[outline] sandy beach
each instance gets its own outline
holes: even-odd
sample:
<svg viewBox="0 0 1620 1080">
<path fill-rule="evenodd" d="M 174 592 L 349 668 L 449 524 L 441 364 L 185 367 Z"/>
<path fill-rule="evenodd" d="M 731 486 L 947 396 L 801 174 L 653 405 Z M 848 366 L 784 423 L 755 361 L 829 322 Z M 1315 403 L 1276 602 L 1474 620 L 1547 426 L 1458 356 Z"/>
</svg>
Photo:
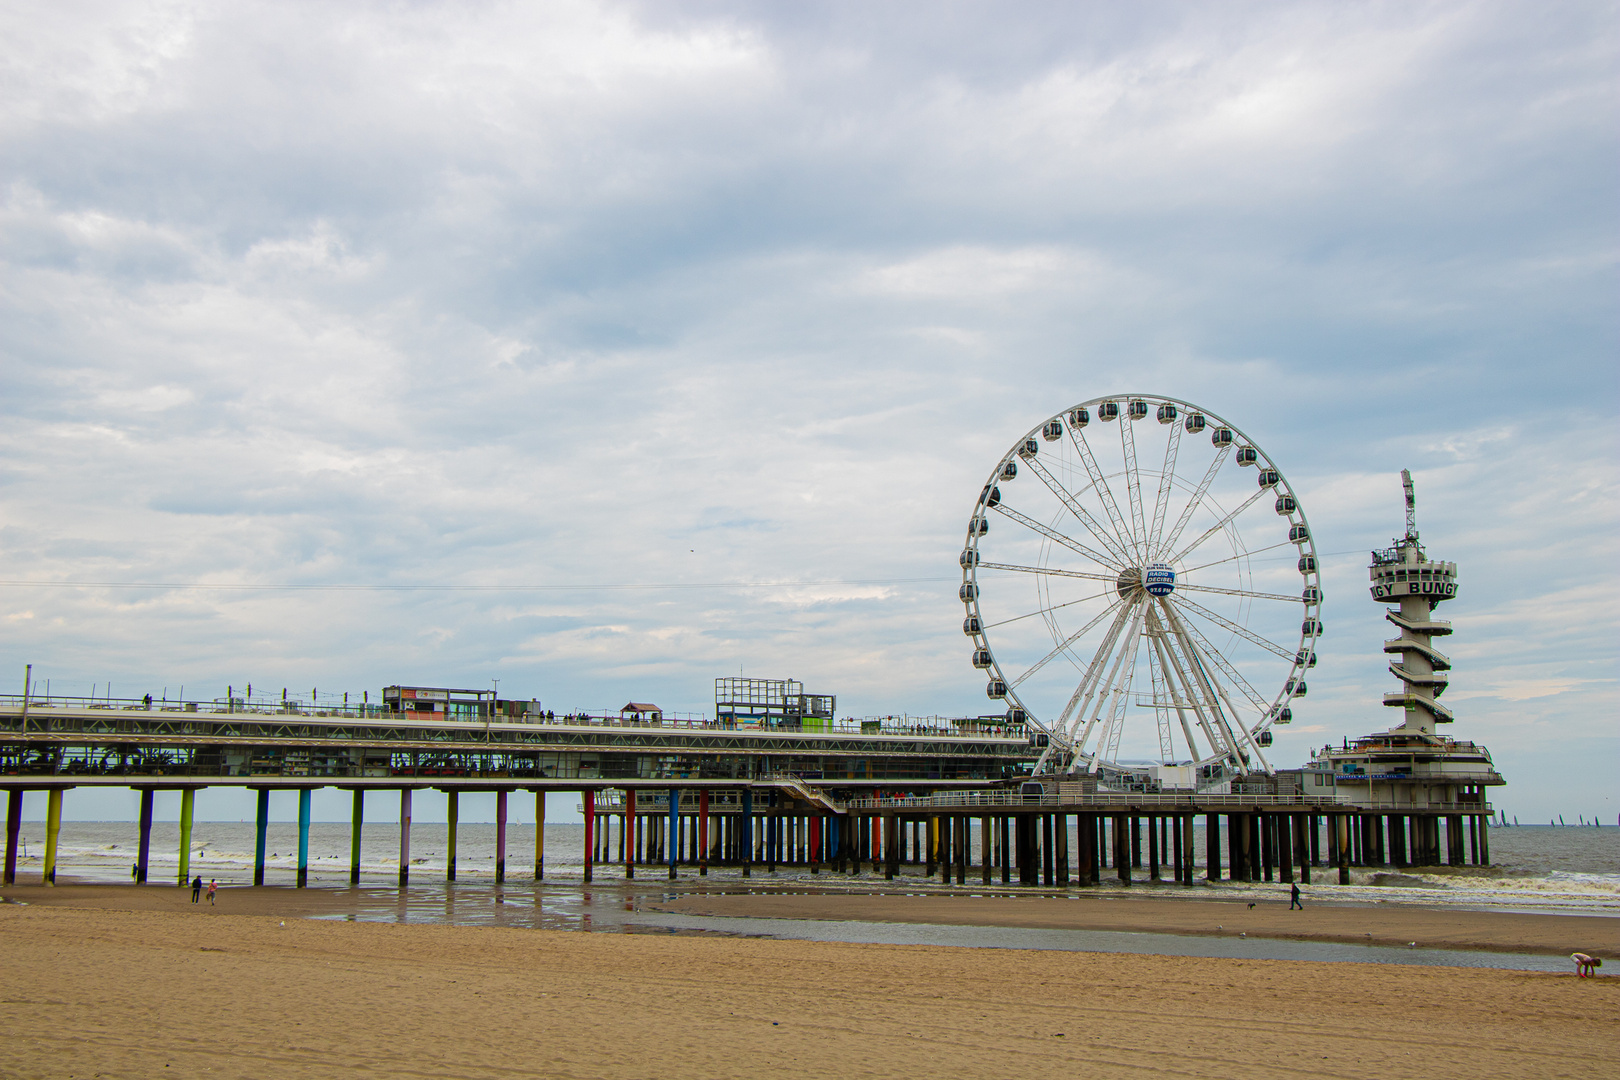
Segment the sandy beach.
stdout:
<svg viewBox="0 0 1620 1080">
<path fill-rule="evenodd" d="M 1389 1077 L 1437 1072 L 1487 1076 L 1617 1075 L 1613 1048 L 1620 1031 L 1620 980 L 1473 969 L 1014 951 L 327 921 L 241 911 L 272 906 L 318 908 L 318 891 L 233 890 L 228 908 L 190 907 L 181 889 L 61 889 L 56 904 L 0 904 L 0 954 L 6 958 L 0 1075 L 22 1077 L 242 1076 L 617 1077 L 899 1076 L 942 1071 L 954 1077 L 1207 1075 L 1214 1069 L 1248 1077 Z"/>
</svg>

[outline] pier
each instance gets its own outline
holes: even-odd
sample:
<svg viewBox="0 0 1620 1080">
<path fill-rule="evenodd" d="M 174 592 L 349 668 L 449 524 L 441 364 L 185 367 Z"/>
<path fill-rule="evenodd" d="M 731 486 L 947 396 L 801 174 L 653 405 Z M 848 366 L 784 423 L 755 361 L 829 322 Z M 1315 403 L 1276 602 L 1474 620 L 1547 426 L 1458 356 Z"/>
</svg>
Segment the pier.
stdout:
<svg viewBox="0 0 1620 1080">
<path fill-rule="evenodd" d="M 742 875 L 785 868 L 892 879 L 911 865 L 947 884 L 996 883 L 1065 888 L 1137 881 L 1195 883 L 1199 859 L 1205 880 L 1309 882 L 1314 869 L 1348 882 L 1350 867 L 1403 867 L 1490 862 L 1483 788 L 1463 788 L 1463 798 L 1408 809 L 1364 805 L 1366 787 L 1340 787 L 1321 771 L 1249 778 L 1232 793 L 1098 791 L 1095 783 L 1024 775 L 1039 751 L 1023 733 L 970 721 L 944 725 L 830 725 L 834 730 L 728 729 L 713 721 L 632 720 L 584 715 L 548 720 L 487 717 L 421 719 L 368 704 L 345 709 L 257 711 L 230 703 L 44 702 L 0 701 L 0 782 L 8 807 L 4 884 L 14 884 L 23 793 L 48 794 L 43 881 L 53 884 L 63 803 L 75 789 L 115 787 L 140 791 L 139 843 L 134 879 L 147 882 L 154 793 L 181 792 L 178 885 L 189 879 L 189 840 L 197 790 L 229 786 L 256 792 L 255 884 L 263 884 L 271 795 L 290 792 L 298 799 L 298 886 L 307 885 L 311 793 L 330 786 L 353 793 L 350 883 L 359 882 L 366 798 L 399 800 L 399 886 L 409 885 L 412 792 L 433 788 L 448 795 L 449 879 L 454 880 L 459 798 L 466 793 L 496 794 L 496 883 L 508 877 L 505 824 L 513 796 L 532 800 L 538 826 L 531 876 L 544 879 L 543 839 L 548 795 L 577 800 L 585 822 L 584 879 L 606 872 L 706 876 L 710 867 L 736 868 Z M 1195 822 L 1202 822 L 1203 850 L 1195 851 Z"/>
</svg>

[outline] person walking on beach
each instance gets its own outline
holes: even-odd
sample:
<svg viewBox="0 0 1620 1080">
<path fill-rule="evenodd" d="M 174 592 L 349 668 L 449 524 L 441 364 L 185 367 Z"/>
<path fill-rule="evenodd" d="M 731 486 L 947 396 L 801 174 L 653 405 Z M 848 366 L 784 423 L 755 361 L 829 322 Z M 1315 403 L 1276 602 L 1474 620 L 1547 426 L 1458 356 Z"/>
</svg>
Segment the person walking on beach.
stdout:
<svg viewBox="0 0 1620 1080">
<path fill-rule="evenodd" d="M 138 881 L 138 872 L 139 870 L 138 863 L 132 863 L 131 876 L 133 881 Z"/>
<path fill-rule="evenodd" d="M 203 884 L 199 874 L 191 883 L 191 902 L 194 904 L 198 903 Z"/>
<path fill-rule="evenodd" d="M 212 907 L 215 902 L 215 897 L 217 890 L 217 885 L 215 880 L 211 879 L 207 889 L 207 896 L 208 902 Z"/>
<path fill-rule="evenodd" d="M 1297 883 L 1291 884 L 1291 902 L 1289 910 L 1302 909 L 1301 896 L 1301 891 Z"/>
</svg>

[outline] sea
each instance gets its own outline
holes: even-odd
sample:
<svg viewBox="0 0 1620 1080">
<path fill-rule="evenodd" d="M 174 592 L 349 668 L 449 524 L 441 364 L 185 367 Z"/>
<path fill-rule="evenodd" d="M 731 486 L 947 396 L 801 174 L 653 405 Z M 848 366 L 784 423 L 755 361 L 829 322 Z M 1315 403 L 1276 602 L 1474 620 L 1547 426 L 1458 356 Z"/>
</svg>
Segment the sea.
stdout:
<svg viewBox="0 0 1620 1080">
<path fill-rule="evenodd" d="M 1336 869 L 1316 866 L 1308 893 L 1321 902 L 1403 904 L 1435 907 L 1620 916 L 1620 826 L 1507 826 L 1490 828 L 1491 867 L 1352 868 L 1350 885 L 1338 885 Z M 65 821 L 59 835 L 58 882 L 111 883 L 131 881 L 138 840 L 136 823 Z M 194 822 L 190 871 L 223 886 L 251 884 L 255 826 L 250 822 Z M 870 890 L 875 880 L 870 871 L 855 877 L 826 870 L 813 874 L 805 867 L 779 867 L 773 874 L 757 866 L 745 882 L 737 868 L 711 867 L 705 882 L 709 887 L 734 886 Z M 310 825 L 309 885 L 336 888 L 349 886 L 350 824 L 345 821 Z M 462 823 L 457 831 L 457 885 L 462 891 L 494 888 L 495 825 Z M 362 826 L 361 886 L 395 886 L 399 871 L 399 825 L 378 822 Z M 555 884 L 580 883 L 583 875 L 583 825 L 575 823 L 547 823 L 544 833 L 544 879 Z M 444 824 L 417 822 L 411 828 L 410 876 L 413 887 L 446 881 L 448 829 Z M 272 822 L 267 835 L 266 885 L 295 885 L 297 868 L 297 826 Z M 1273 896 L 1288 886 L 1273 883 L 1203 882 L 1189 891 L 1172 883 L 1148 885 L 1137 870 L 1132 895 L 1148 890 L 1238 899 Z M 535 826 L 512 824 L 507 829 L 507 886 L 509 890 L 534 880 Z M 152 827 L 148 881 L 176 880 L 178 870 L 178 824 L 155 822 Z M 22 823 L 18 884 L 38 882 L 44 843 L 43 822 Z M 948 888 L 924 876 L 922 866 L 908 865 L 888 887 L 940 892 Z M 623 867 L 598 865 L 594 876 L 600 885 L 623 877 Z M 638 880 L 668 880 L 665 867 L 639 866 Z M 1105 870 L 1105 882 L 1087 893 L 1126 892 Z M 1194 834 L 1195 852 L 1204 852 L 1202 822 Z M 696 867 L 677 867 L 680 880 L 695 879 Z"/>
</svg>

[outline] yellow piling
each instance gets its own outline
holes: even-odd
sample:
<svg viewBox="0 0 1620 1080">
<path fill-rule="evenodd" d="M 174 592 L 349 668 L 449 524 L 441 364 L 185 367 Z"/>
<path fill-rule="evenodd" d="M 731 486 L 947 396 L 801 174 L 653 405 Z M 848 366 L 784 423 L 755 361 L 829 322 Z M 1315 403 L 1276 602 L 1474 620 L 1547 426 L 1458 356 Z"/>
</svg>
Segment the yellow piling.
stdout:
<svg viewBox="0 0 1620 1080">
<path fill-rule="evenodd" d="M 51 788 L 48 793 L 46 845 L 43 868 L 43 884 L 54 886 L 58 846 L 58 839 L 61 822 L 63 788 Z"/>
<path fill-rule="evenodd" d="M 190 872 L 190 854 L 195 790 L 191 788 L 184 788 L 181 794 L 179 854 L 178 884 L 183 887 L 187 885 Z"/>
</svg>

